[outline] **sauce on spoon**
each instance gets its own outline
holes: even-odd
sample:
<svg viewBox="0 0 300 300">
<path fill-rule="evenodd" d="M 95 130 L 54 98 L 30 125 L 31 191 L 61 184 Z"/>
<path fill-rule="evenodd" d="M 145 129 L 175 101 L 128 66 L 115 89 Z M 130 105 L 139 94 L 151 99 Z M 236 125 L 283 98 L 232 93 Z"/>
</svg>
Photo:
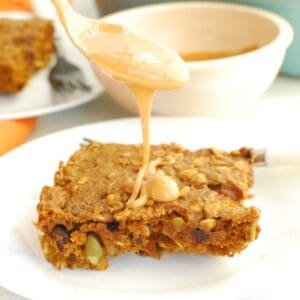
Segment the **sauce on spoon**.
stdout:
<svg viewBox="0 0 300 300">
<path fill-rule="evenodd" d="M 143 160 L 142 165 L 134 181 L 131 195 L 127 203 L 127 207 L 132 208 L 144 205 L 149 197 L 155 201 L 165 202 L 177 199 L 179 193 L 176 182 L 161 171 L 156 171 L 156 167 L 163 161 L 150 161 L 150 121 L 152 104 L 154 95 L 157 90 L 165 90 L 181 88 L 189 80 L 189 72 L 184 62 L 176 52 L 142 36 L 129 31 L 121 25 L 104 23 L 100 21 L 87 18 L 76 13 L 67 0 L 52 0 L 56 8 L 60 18 L 69 36 L 73 42 L 91 62 L 115 79 L 121 81 L 127 85 L 135 97 L 141 120 L 143 137 Z"/>
</svg>

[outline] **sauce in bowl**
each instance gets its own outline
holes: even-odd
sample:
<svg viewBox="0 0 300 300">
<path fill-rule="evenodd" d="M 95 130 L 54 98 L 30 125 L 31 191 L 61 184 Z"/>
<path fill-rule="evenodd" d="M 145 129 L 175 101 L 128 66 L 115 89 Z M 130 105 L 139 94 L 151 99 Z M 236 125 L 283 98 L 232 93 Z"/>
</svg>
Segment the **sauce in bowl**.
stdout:
<svg viewBox="0 0 300 300">
<path fill-rule="evenodd" d="M 181 58 L 185 61 L 188 62 L 192 62 L 210 60 L 223 58 L 230 57 L 250 52 L 256 50 L 258 47 L 254 45 L 243 49 L 234 51 L 210 51 L 204 52 L 206 51 L 192 52 L 180 53 Z"/>
</svg>

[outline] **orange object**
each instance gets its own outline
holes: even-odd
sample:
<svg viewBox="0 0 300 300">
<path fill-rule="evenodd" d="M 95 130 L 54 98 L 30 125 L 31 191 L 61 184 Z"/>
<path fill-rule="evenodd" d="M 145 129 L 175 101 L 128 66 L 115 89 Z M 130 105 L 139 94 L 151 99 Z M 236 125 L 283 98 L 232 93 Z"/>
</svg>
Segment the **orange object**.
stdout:
<svg viewBox="0 0 300 300">
<path fill-rule="evenodd" d="M 29 119 L 18 120 L 4 121 L 0 121 L 0 155 L 2 155 L 15 147 L 16 147 L 25 142 L 28 136 L 31 132 L 36 122 L 36 118 L 31 118 Z"/>
<path fill-rule="evenodd" d="M 31 2 L 28 0 L 0 0 L 0 10 L 6 10 L 10 11 L 14 10 L 27 11 L 32 11 L 33 9 Z"/>
<path fill-rule="evenodd" d="M 30 119 L 18 120 L 4 121 L 0 121 L 0 155 L 1 155 L 25 142 L 32 130 L 36 122 L 36 118 L 32 118 Z M 26 11 L 32 11 L 33 9 L 31 2 L 28 0 L 0 0 L 0 11 L 6 10 L 15 11 L 13 10 Z"/>
</svg>

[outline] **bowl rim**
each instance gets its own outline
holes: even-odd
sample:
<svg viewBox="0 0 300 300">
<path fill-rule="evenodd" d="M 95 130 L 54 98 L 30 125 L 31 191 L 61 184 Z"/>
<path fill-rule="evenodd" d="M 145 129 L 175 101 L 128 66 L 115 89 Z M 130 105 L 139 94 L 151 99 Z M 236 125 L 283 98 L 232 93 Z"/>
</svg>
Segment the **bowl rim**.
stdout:
<svg viewBox="0 0 300 300">
<path fill-rule="evenodd" d="M 224 63 L 233 63 L 231 64 L 246 62 L 245 58 L 252 60 L 256 60 L 258 56 L 263 55 L 274 48 L 279 47 L 284 51 L 290 46 L 294 38 L 294 32 L 290 23 L 284 18 L 277 14 L 267 10 L 242 4 L 200 1 L 187 1 L 185 2 L 182 1 L 178 2 L 174 2 L 151 4 L 130 8 L 109 14 L 100 19 L 104 22 L 109 22 L 109 19 L 123 17 L 127 15 L 132 16 L 144 12 L 159 11 L 171 9 L 192 8 L 196 7 L 197 8 L 201 7 L 205 8 L 226 9 L 230 9 L 247 13 L 265 18 L 266 20 L 278 27 L 278 33 L 272 41 L 254 50 L 248 52 L 226 57 L 208 60 L 188 62 L 186 62 L 190 69 L 200 68 L 207 68 L 224 66 Z"/>
</svg>

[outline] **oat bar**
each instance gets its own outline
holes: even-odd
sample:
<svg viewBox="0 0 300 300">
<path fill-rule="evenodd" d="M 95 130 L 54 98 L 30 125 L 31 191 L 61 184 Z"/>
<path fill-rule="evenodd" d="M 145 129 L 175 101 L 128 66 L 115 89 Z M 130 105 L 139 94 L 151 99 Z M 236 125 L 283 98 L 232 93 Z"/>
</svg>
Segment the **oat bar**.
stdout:
<svg viewBox="0 0 300 300">
<path fill-rule="evenodd" d="M 253 183 L 253 166 L 254 156 L 251 150 L 245 148 L 229 153 L 211 149 L 204 149 L 196 151 L 189 151 L 176 144 L 151 146 L 152 159 L 170 156 L 174 158 L 173 163 L 159 167 L 176 181 L 181 192 L 178 200 L 162 203 L 148 199 L 146 205 L 134 209 L 126 208 L 126 203 L 131 193 L 126 184 L 126 179 L 136 175 L 142 163 L 142 147 L 135 145 L 103 144 L 94 142 L 78 150 L 66 164 L 61 163 L 55 175 L 54 187 L 43 187 L 38 206 L 38 219 L 37 226 L 42 233 L 40 240 L 46 259 L 57 268 L 81 268 L 103 270 L 108 267 L 110 259 L 126 253 L 132 253 L 159 258 L 164 252 L 171 253 L 183 252 L 189 254 L 204 254 L 226 256 L 231 256 L 244 250 L 250 242 L 256 239 L 260 230 L 258 223 L 259 217 L 259 209 L 243 205 L 244 200 L 249 198 L 248 191 Z"/>
<path fill-rule="evenodd" d="M 21 90 L 31 77 L 35 71 L 44 67 L 50 62 L 54 50 L 53 35 L 54 29 L 51 21 L 39 19 L 22 20 L 0 19 L 0 93 L 15 93 Z"/>
</svg>

